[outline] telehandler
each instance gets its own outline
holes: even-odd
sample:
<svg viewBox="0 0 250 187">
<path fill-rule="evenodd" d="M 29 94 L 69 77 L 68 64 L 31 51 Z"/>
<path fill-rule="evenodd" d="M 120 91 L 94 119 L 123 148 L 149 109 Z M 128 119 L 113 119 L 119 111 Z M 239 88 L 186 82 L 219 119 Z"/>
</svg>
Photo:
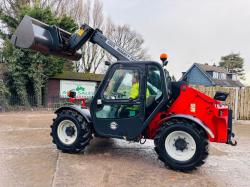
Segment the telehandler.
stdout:
<svg viewBox="0 0 250 187">
<path fill-rule="evenodd" d="M 83 106 L 73 105 L 64 106 L 56 110 L 57 117 L 55 118 L 51 127 L 51 132 L 52 140 L 59 150 L 68 153 L 77 153 L 84 150 L 94 136 L 99 137 L 116 138 L 131 141 L 141 142 L 146 139 L 154 139 L 155 150 L 158 155 L 160 160 L 167 166 L 174 170 L 189 171 L 203 165 L 208 155 L 208 148 L 209 142 L 215 142 L 236 145 L 236 141 L 233 139 L 234 135 L 232 131 L 232 110 L 222 102 L 226 100 L 227 94 L 223 92 L 217 92 L 214 99 L 196 90 L 189 86 L 184 82 L 171 82 L 169 74 L 166 68 L 167 62 L 167 55 L 161 55 L 162 64 L 151 61 L 139 61 L 129 54 L 126 51 L 104 36 L 101 30 L 92 28 L 86 24 L 82 25 L 79 30 L 72 34 L 57 27 L 48 25 L 26 15 L 19 25 L 11 40 L 14 45 L 21 48 L 28 48 L 49 55 L 54 55 L 72 60 L 79 60 L 81 57 L 80 48 L 88 41 L 101 47 L 112 55 L 118 60 L 115 63 L 105 62 L 110 65 L 104 78 L 97 90 L 90 105 L 90 109 Z M 76 94 L 68 94 L 73 98 Z"/>
</svg>

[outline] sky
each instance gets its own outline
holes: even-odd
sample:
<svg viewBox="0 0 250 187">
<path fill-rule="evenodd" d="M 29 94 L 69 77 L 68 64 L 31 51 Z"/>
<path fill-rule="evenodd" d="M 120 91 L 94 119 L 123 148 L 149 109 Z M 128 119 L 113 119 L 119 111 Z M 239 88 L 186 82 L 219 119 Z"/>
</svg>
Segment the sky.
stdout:
<svg viewBox="0 0 250 187">
<path fill-rule="evenodd" d="M 245 62 L 246 79 L 245 84 L 250 85 L 250 0 L 102 0 L 103 2 L 105 15 L 113 20 L 116 24 L 129 24 L 135 30 L 142 35 L 145 40 L 145 46 L 151 56 L 152 60 L 159 61 L 159 55 L 164 52 L 168 53 L 169 57 L 169 63 L 168 68 L 171 74 L 178 79 L 183 71 L 187 71 L 194 62 L 201 63 L 218 64 L 221 57 L 230 54 L 231 52 L 238 53 L 244 58 Z"/>
</svg>

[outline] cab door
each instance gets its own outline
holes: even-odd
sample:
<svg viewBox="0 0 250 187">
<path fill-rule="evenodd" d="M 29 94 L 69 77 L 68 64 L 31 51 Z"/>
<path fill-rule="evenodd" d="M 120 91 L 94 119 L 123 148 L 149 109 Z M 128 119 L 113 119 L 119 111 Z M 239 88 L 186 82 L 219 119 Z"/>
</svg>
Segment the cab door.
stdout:
<svg viewBox="0 0 250 187">
<path fill-rule="evenodd" d="M 145 92 L 146 83 L 145 82 L 145 64 L 126 62 L 128 63 L 116 63 L 112 65 L 109 69 L 96 94 L 91 104 L 90 109 L 93 122 L 94 128 L 97 133 L 102 136 L 120 138 L 124 138 L 129 140 L 134 139 L 139 136 L 142 130 L 142 126 L 144 121 L 145 108 L 144 107 L 144 101 L 146 97 Z"/>
</svg>

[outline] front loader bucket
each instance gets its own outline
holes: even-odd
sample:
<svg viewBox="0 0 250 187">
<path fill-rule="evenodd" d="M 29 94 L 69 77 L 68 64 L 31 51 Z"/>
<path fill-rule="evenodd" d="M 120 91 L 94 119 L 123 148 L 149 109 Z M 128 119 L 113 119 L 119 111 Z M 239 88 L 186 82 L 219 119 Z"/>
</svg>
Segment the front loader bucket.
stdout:
<svg viewBox="0 0 250 187">
<path fill-rule="evenodd" d="M 14 34 L 11 39 L 12 43 L 16 46 L 22 48 L 31 49 L 40 52 L 44 54 L 49 54 L 54 55 L 72 60 L 78 60 L 81 58 L 81 54 L 79 52 L 71 51 L 67 49 L 67 45 L 71 35 L 70 33 L 55 26 L 50 26 L 46 24 L 28 16 L 25 16 L 17 28 Z"/>
</svg>

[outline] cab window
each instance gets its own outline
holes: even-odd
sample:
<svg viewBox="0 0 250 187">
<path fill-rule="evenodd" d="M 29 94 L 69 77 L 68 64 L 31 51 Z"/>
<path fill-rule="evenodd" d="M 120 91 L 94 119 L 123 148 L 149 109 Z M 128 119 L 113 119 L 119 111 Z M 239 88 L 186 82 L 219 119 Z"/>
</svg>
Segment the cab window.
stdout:
<svg viewBox="0 0 250 187">
<path fill-rule="evenodd" d="M 116 70 L 109 82 L 104 92 L 103 97 L 106 99 L 112 100 L 121 99 L 137 99 L 139 96 L 139 86 L 140 88 L 139 81 L 139 74 L 138 70 L 128 69 L 120 69 Z"/>
<path fill-rule="evenodd" d="M 117 69 L 112 76 L 106 87 L 105 91 L 103 93 L 103 98 L 107 100 L 113 104 L 106 104 L 97 109 L 96 113 L 96 117 L 99 118 L 129 118 L 137 116 L 140 112 L 141 107 L 140 104 L 134 103 L 129 104 L 117 103 L 112 103 L 112 101 L 117 100 L 127 100 L 131 101 L 139 99 L 140 91 L 140 77 L 138 69 Z"/>
<path fill-rule="evenodd" d="M 160 70 L 158 66 L 154 65 L 148 65 L 147 70 L 147 91 L 149 92 L 149 96 L 146 96 L 146 116 L 149 116 L 153 110 L 157 107 L 158 103 L 162 100 L 163 96 L 162 85 L 162 80 Z"/>
</svg>

